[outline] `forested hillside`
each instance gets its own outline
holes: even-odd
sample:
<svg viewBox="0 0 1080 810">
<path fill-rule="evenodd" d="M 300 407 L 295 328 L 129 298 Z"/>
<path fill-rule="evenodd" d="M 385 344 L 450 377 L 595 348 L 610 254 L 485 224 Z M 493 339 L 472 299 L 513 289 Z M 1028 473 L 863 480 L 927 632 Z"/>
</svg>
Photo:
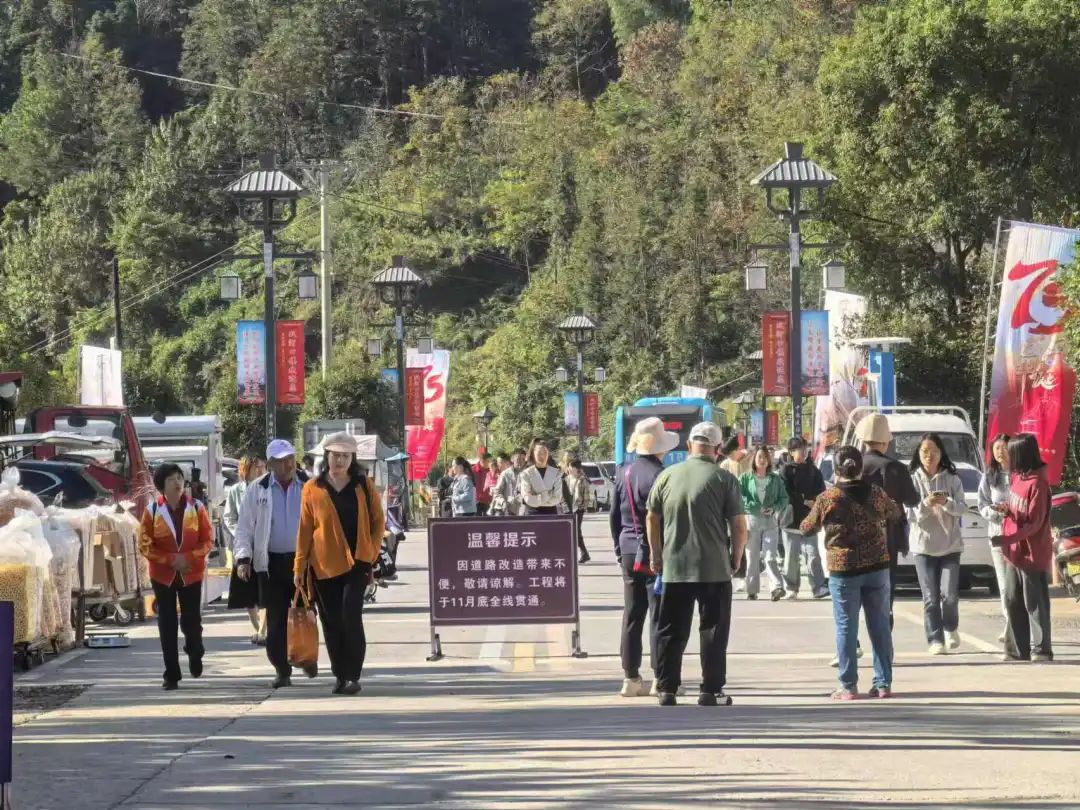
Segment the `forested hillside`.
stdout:
<svg viewBox="0 0 1080 810">
<path fill-rule="evenodd" d="M 245 278 L 245 300 L 220 303 L 214 255 L 258 244 L 222 190 L 261 152 L 272 151 L 302 181 L 305 167 L 331 160 L 336 361 L 325 384 L 318 374 L 318 306 L 296 300 L 295 267 L 280 263 L 280 314 L 309 321 L 309 416 L 363 415 L 382 433 L 393 432 L 394 403 L 362 349 L 373 324 L 386 320 L 368 281 L 398 253 L 431 284 L 421 296 L 438 344 L 454 351 L 449 450 L 472 446 L 472 412 L 487 404 L 496 414 L 493 445 L 508 446 L 536 433 L 559 434 L 561 389 L 552 372 L 569 359 L 554 326 L 578 306 L 603 324 L 588 362 L 609 369 L 601 392 L 605 431 L 615 404 L 650 393 L 669 394 L 682 381 L 714 386 L 753 370 L 744 356 L 758 348 L 760 312 L 786 306 L 786 257 L 778 256 L 765 298 L 742 289 L 748 243 L 774 240 L 782 231 L 749 178 L 781 156 L 783 141 L 796 140 L 841 180 L 810 237 L 842 242 L 850 286 L 872 300 L 866 333 L 907 335 L 916 342 L 898 357 L 903 398 L 976 406 L 990 248 L 999 215 L 1073 226 L 1080 210 L 1080 5 L 1073 0 L 752 0 L 11 0 L 0 7 L 0 274 L 0 366 L 30 372 L 27 405 L 74 397 L 74 350 L 82 341 L 104 345 L 111 333 L 110 266 L 119 257 L 124 304 L 127 396 L 137 412 L 216 412 L 225 415 L 231 447 L 245 447 L 260 437 L 261 412 L 235 405 L 235 320 L 261 316 L 260 269 L 251 263 L 230 266 Z M 318 249 L 318 201 L 309 198 L 280 241 L 299 248 Z M 804 296 L 817 301 L 820 274 L 808 271 Z"/>
</svg>

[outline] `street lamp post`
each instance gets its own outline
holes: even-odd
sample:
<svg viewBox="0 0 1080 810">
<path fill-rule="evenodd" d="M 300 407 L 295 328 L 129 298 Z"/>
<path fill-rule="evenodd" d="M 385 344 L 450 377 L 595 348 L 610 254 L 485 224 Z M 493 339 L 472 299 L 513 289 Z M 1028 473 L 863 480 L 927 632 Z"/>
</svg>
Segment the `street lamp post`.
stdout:
<svg viewBox="0 0 1080 810">
<path fill-rule="evenodd" d="M 752 180 L 752 184 L 765 188 L 768 209 L 789 224 L 789 239 L 786 248 L 789 252 L 791 289 L 790 378 L 793 413 L 793 436 L 801 436 L 803 431 L 802 415 L 801 322 L 801 253 L 804 248 L 830 246 L 805 244 L 802 240 L 801 227 L 803 220 L 811 219 L 819 213 L 824 200 L 825 190 L 836 182 L 836 178 L 813 161 L 804 157 L 802 143 L 786 142 L 785 147 L 785 158 L 773 164 Z M 816 191 L 817 206 L 804 205 L 804 192 Z M 780 205 L 774 199 L 775 193 L 782 190 L 787 192 L 786 204 Z M 765 249 L 785 248 L 785 246 L 764 245 L 759 247 Z M 838 274 L 833 266 L 833 275 Z"/>
<path fill-rule="evenodd" d="M 418 290 L 422 282 L 421 278 L 405 265 L 402 257 L 395 257 L 393 266 L 385 270 L 376 276 L 372 283 L 379 292 L 381 300 L 394 308 L 394 336 L 396 344 L 398 377 L 400 440 L 399 448 L 403 453 L 407 445 L 406 436 L 405 417 L 405 311 L 415 303 Z"/>
<path fill-rule="evenodd" d="M 575 314 L 567 318 L 558 327 L 574 346 L 576 350 L 576 371 L 578 406 L 578 419 L 579 453 L 584 460 L 586 439 L 585 434 L 584 369 L 583 351 L 585 347 L 593 340 L 597 326 L 593 320 L 578 310 Z"/>
<path fill-rule="evenodd" d="M 289 176 L 276 168 L 273 155 L 263 155 L 260 159 L 260 168 L 245 175 L 228 186 L 226 192 L 240 204 L 242 215 L 247 221 L 261 226 L 263 235 L 265 363 L 266 387 L 265 398 L 267 442 L 276 436 L 276 328 L 274 269 L 275 230 L 286 226 L 295 218 L 298 198 L 303 195 L 303 188 Z M 239 279 L 231 286 L 229 292 L 239 296 Z M 280 211 L 282 204 L 287 204 L 287 212 Z"/>
<path fill-rule="evenodd" d="M 482 438 L 482 446 L 484 451 L 489 451 L 489 431 L 490 425 L 496 415 L 485 405 L 484 409 L 472 415 L 476 423 L 478 431 L 478 438 Z"/>
</svg>

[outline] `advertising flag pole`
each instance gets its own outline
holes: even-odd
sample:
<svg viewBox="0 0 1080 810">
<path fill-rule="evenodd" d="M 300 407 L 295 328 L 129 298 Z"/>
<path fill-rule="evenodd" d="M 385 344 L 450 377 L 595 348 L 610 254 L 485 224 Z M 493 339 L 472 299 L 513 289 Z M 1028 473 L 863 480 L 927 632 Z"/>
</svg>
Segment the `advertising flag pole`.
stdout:
<svg viewBox="0 0 1080 810">
<path fill-rule="evenodd" d="M 987 402 L 988 364 L 993 360 L 988 356 L 990 344 L 991 320 L 993 308 L 997 262 L 1002 228 L 1002 218 L 998 216 L 991 266 L 989 272 L 983 347 L 979 409 L 979 448 L 985 448 L 986 439 L 985 430 L 985 422 Z"/>
</svg>

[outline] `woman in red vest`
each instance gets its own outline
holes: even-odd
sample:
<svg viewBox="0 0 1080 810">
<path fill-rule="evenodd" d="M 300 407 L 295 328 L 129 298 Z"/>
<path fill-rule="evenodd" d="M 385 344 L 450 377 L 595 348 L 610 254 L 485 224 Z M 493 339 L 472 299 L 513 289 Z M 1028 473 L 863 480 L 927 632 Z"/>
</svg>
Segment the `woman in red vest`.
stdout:
<svg viewBox="0 0 1080 810">
<path fill-rule="evenodd" d="M 196 679 L 202 675 L 204 650 L 202 638 L 201 611 L 202 584 L 206 569 L 206 561 L 213 544 L 213 533 L 206 508 L 184 493 L 185 477 L 180 467 L 174 464 L 164 464 L 155 471 L 154 482 L 159 494 L 143 513 L 138 539 L 140 553 L 147 559 L 157 605 L 159 635 L 165 664 L 163 686 L 164 690 L 176 690 L 181 679 L 178 645 L 178 625 L 183 631 L 191 676 Z M 179 618 L 177 612 L 177 600 L 181 606 Z"/>
</svg>

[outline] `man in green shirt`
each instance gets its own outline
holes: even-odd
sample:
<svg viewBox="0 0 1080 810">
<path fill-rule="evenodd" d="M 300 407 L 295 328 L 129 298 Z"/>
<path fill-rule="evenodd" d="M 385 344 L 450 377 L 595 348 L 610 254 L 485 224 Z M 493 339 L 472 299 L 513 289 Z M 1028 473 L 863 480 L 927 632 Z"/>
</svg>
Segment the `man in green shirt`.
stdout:
<svg viewBox="0 0 1080 810">
<path fill-rule="evenodd" d="M 730 627 L 732 596 L 732 572 L 739 568 L 748 538 L 738 479 L 716 465 L 723 440 L 719 426 L 705 421 L 691 429 L 688 446 L 691 455 L 685 462 L 668 467 L 656 480 L 648 500 L 647 529 L 653 572 L 661 576 L 663 584 L 657 635 L 657 689 L 661 706 L 674 706 L 681 681 L 682 660 L 690 633 L 695 602 L 699 610 L 699 627 L 703 676 L 698 703 L 703 706 L 732 705 L 723 690 L 726 680 L 726 656 Z"/>
</svg>

